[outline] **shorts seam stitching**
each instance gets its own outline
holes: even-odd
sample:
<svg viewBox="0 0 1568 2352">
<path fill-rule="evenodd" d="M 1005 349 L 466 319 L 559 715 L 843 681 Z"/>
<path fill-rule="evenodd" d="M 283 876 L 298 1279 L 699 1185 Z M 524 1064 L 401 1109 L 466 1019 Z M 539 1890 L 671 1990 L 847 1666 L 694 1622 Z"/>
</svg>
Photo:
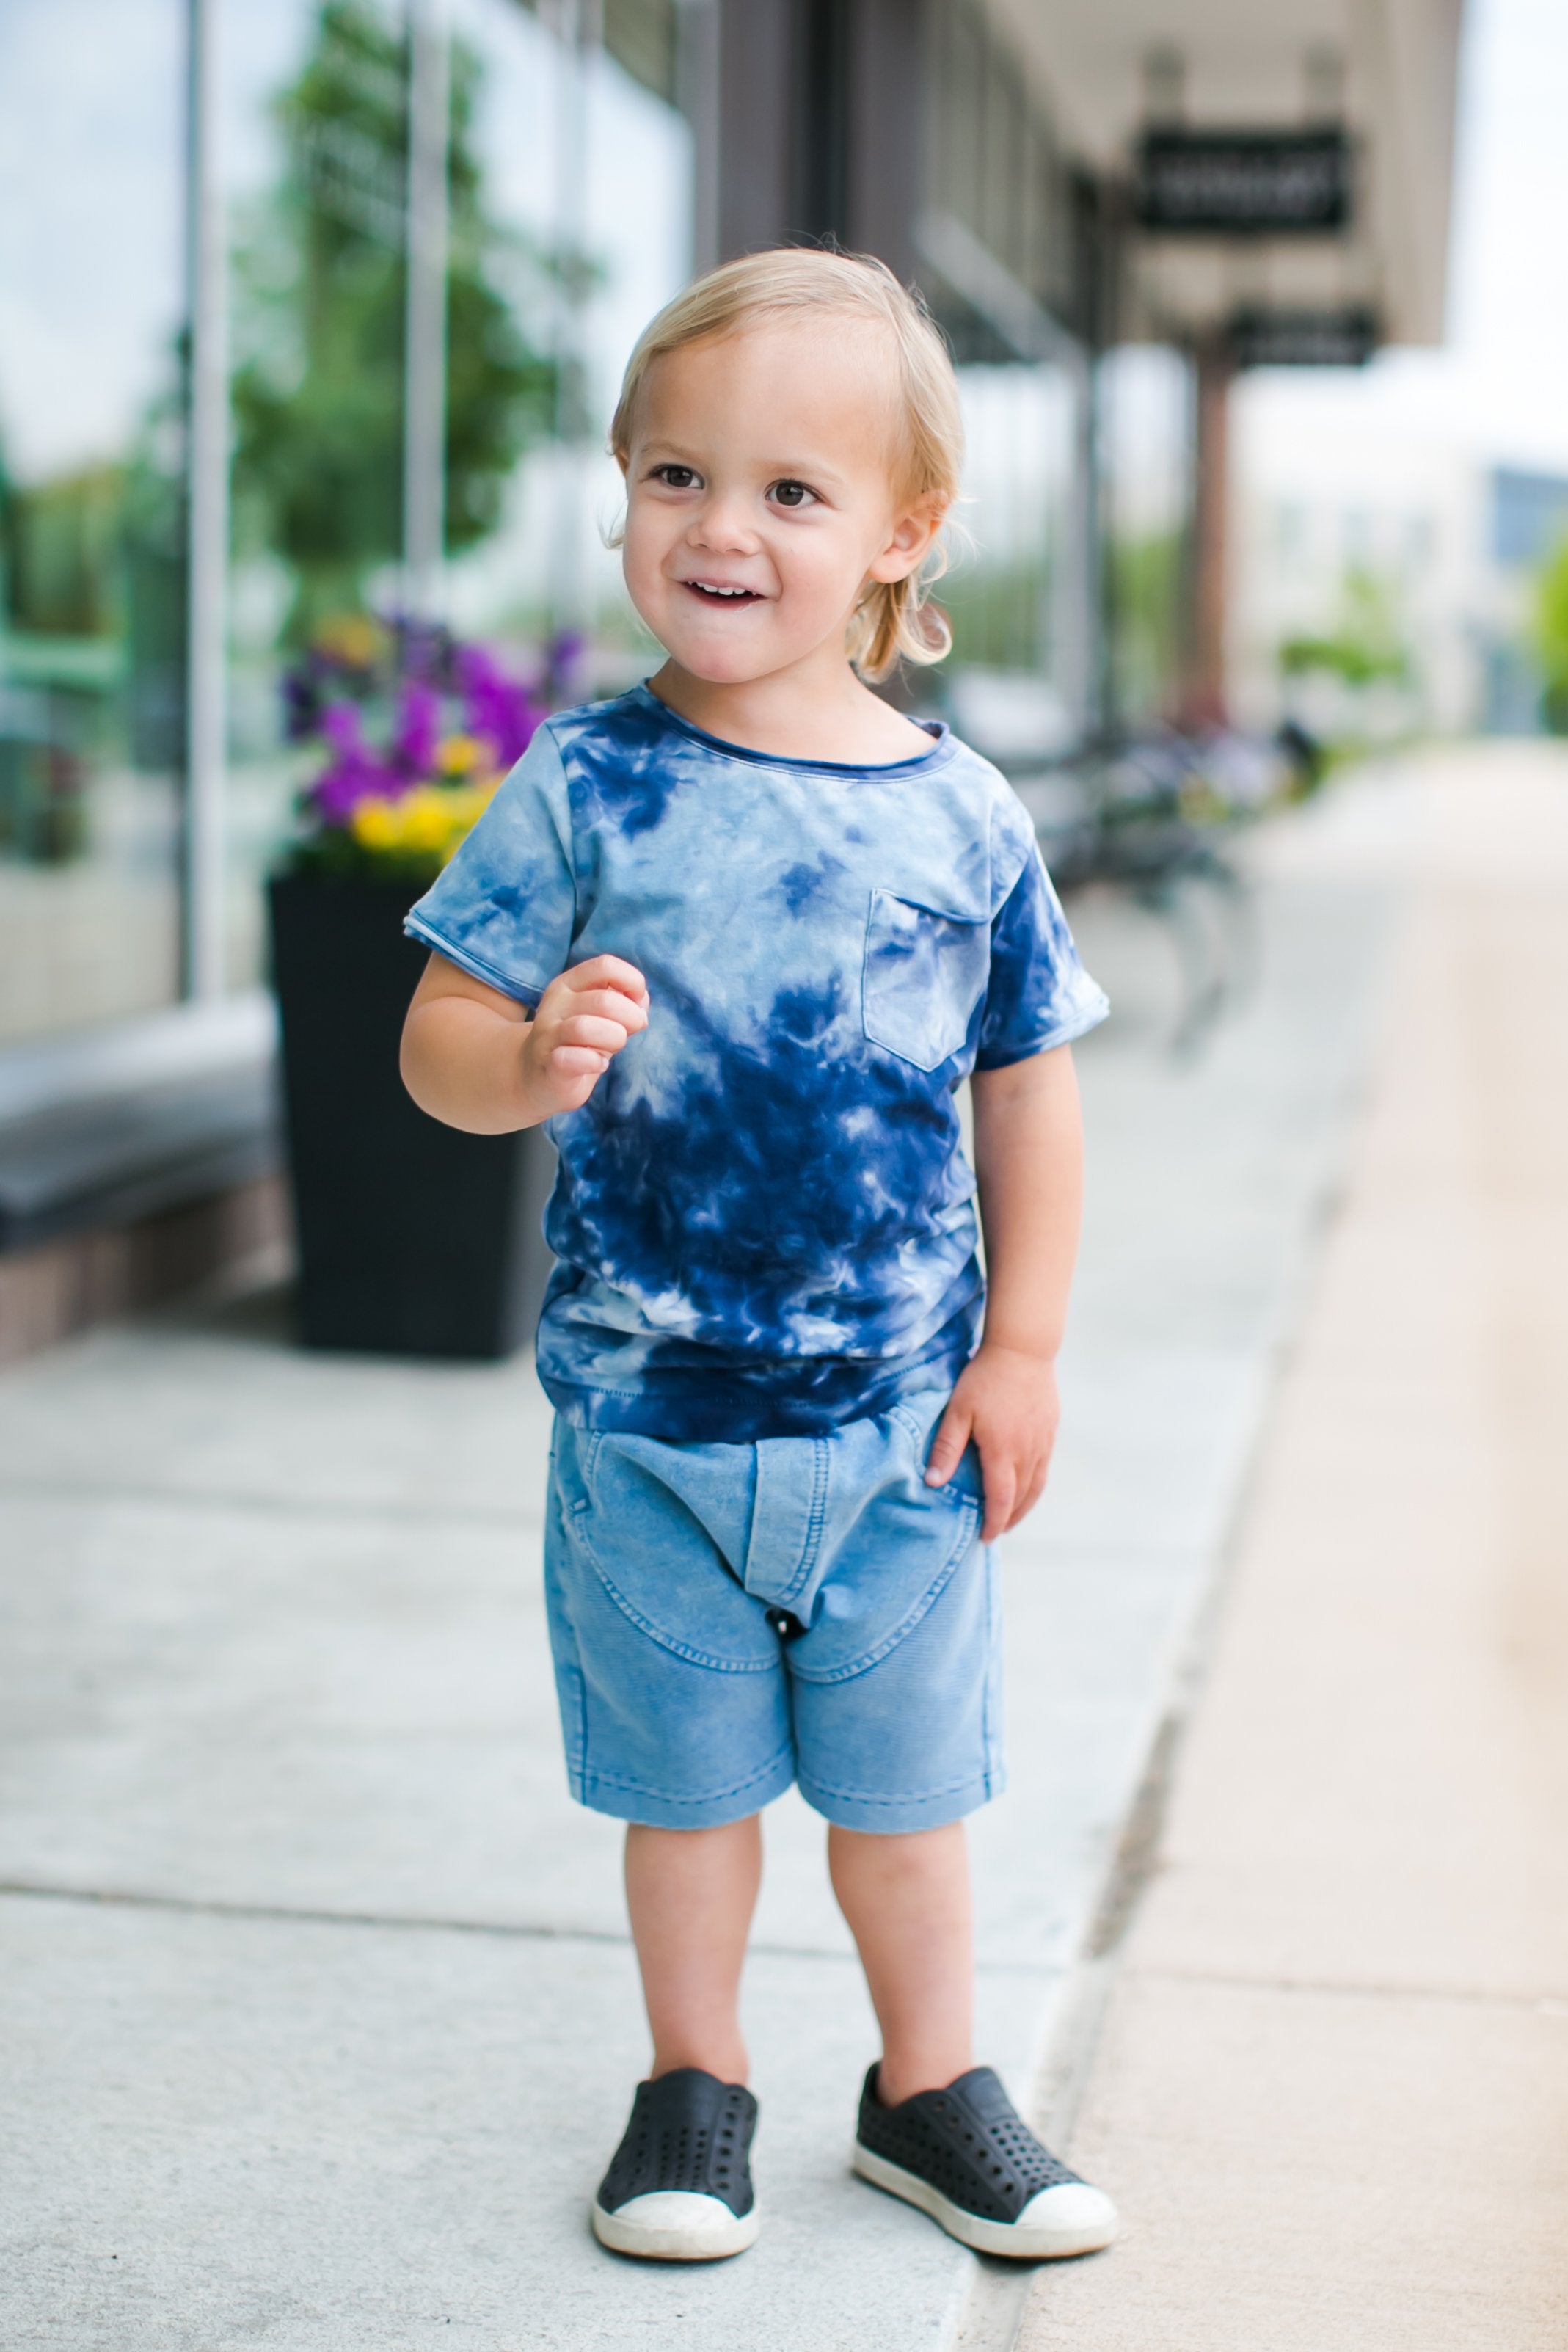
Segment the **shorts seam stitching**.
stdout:
<svg viewBox="0 0 1568 2352">
<path fill-rule="evenodd" d="M 965 1522 L 952 1549 L 934 1580 L 900 1622 L 883 1641 L 863 1655 L 824 1673 L 812 1673 L 790 1660 L 789 1670 L 794 1678 L 820 1688 L 841 1685 L 873 1669 L 915 1632 L 955 1575 L 961 1561 L 973 1547 L 980 1510 L 972 1498 L 965 1498 L 961 1507 Z"/>
<path fill-rule="evenodd" d="M 776 1776 L 781 1765 L 789 1765 L 791 1780 L 795 1776 L 793 1750 L 788 1747 L 779 1749 L 766 1764 L 730 1784 L 693 1796 L 682 1795 L 598 1769 L 586 1769 L 576 1777 L 584 1784 L 591 1780 L 605 1790 L 644 1798 L 673 1806 L 696 1807 L 718 1803 L 744 1793 Z"/>
<path fill-rule="evenodd" d="M 607 1595 L 628 1622 L 660 1648 L 701 1670 L 731 1675 L 765 1675 L 781 1671 L 781 1662 L 777 1653 L 768 1657 L 741 1660 L 726 1659 L 686 1644 L 659 1627 L 620 1591 L 601 1559 L 584 1524 L 592 1505 L 586 1501 L 573 1508 L 571 1516 L 577 1527 L 583 1550 Z"/>
<path fill-rule="evenodd" d="M 802 1553 L 794 1574 L 780 1595 L 780 1603 L 786 1605 L 799 1596 L 816 1565 L 825 1523 L 829 1478 L 829 1441 L 820 1433 L 812 1437 L 812 1487 Z"/>
<path fill-rule="evenodd" d="M 797 1777 L 802 1794 L 813 1789 L 827 1798 L 890 1810 L 897 1808 L 914 1809 L 962 1792 L 969 1788 L 982 1788 L 988 1795 L 991 1792 L 995 1777 L 988 1766 L 951 1781 L 917 1792 L 888 1795 L 837 1786 L 809 1773 L 801 1773 L 797 1767 Z"/>
</svg>

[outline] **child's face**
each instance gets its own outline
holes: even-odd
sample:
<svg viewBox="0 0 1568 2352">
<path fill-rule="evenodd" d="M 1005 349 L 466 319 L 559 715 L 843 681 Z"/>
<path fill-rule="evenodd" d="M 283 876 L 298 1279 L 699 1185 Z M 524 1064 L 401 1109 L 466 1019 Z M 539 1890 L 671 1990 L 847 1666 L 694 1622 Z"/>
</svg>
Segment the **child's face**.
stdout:
<svg viewBox="0 0 1568 2352">
<path fill-rule="evenodd" d="M 741 684 L 789 668 L 821 652 L 841 660 L 846 625 L 867 579 L 896 581 L 916 569 L 941 523 L 940 509 L 906 507 L 891 475 L 894 426 L 886 343 L 875 325 L 825 318 L 755 329 L 692 344 L 657 360 L 645 381 L 635 439 L 625 462 L 629 499 L 623 559 L 628 590 L 643 621 L 682 669 L 713 684 Z"/>
</svg>

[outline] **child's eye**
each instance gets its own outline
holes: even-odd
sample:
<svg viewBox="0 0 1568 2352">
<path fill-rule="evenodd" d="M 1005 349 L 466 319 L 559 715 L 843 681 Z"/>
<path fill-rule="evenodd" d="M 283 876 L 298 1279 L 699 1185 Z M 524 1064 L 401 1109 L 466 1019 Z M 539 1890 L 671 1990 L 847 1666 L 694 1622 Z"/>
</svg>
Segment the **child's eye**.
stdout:
<svg viewBox="0 0 1568 2352">
<path fill-rule="evenodd" d="M 673 489 L 679 490 L 688 489 L 697 485 L 699 478 L 695 469 L 683 465 L 669 463 L 659 465 L 653 468 L 653 478 L 661 481 Z"/>
<path fill-rule="evenodd" d="M 816 501 L 816 494 L 805 483 L 793 479 L 785 479 L 773 485 L 768 494 L 773 502 L 788 509 L 798 509 Z"/>
</svg>

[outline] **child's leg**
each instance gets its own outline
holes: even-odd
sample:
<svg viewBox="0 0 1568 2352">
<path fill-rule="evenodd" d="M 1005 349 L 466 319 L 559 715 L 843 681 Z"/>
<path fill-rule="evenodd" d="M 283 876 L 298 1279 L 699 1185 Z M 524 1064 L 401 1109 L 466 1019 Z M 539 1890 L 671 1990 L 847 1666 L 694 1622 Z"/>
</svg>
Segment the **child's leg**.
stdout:
<svg viewBox="0 0 1568 2352">
<path fill-rule="evenodd" d="M 738 2021 L 738 1994 L 748 1932 L 760 1883 L 762 1850 L 758 1815 L 723 1827 L 686 1831 L 630 1825 L 626 1837 L 625 1873 L 628 1904 L 653 2043 L 652 2078 L 688 2066 L 701 2069 L 727 2084 L 745 2084 L 749 2064 Z"/>
<path fill-rule="evenodd" d="M 895 2105 L 923 2091 L 944 2087 L 972 2067 L 972 1936 L 968 1862 L 964 1824 L 960 1821 L 937 1829 L 898 1834 L 869 1833 L 831 1825 L 829 1833 L 830 1867 L 835 1894 L 858 1947 L 884 2042 L 877 2087 L 883 2103 Z"/>
<path fill-rule="evenodd" d="M 859 1948 L 883 2037 L 883 2056 L 862 2093 L 852 2160 L 855 2171 L 929 2213 L 954 2237 L 985 2253 L 1035 2260 L 1088 2252 L 1110 2244 L 1117 2226 L 1112 2201 L 1055 2158 L 1020 2117 L 994 2071 L 973 2066 L 970 1899 L 965 1831 L 962 1822 L 904 1835 L 830 1829 L 830 1860 L 835 1890 Z"/>
</svg>

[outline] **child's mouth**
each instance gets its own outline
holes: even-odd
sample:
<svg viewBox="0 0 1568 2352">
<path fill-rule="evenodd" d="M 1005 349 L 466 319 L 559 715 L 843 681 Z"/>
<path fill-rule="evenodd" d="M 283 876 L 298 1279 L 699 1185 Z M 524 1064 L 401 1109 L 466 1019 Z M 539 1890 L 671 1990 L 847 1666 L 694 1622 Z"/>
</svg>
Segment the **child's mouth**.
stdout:
<svg viewBox="0 0 1568 2352">
<path fill-rule="evenodd" d="M 738 606 L 762 601 L 758 593 L 740 586 L 728 586 L 695 580 L 688 580 L 680 583 L 701 600 L 714 605 Z"/>
</svg>

